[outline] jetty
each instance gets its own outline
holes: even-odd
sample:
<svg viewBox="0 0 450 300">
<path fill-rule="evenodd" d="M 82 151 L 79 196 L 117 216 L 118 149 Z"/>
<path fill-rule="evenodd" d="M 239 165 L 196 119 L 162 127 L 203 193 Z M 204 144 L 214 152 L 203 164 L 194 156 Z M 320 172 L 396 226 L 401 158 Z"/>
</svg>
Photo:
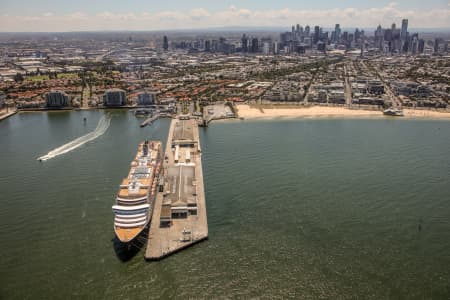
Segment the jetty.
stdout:
<svg viewBox="0 0 450 300">
<path fill-rule="evenodd" d="M 203 177 L 198 125 L 198 121 L 187 116 L 179 116 L 171 121 L 166 147 L 163 167 L 158 186 L 158 193 L 155 200 L 145 255 L 146 260 L 158 260 L 208 238 L 208 230 Z"/>
<path fill-rule="evenodd" d="M 144 127 L 148 125 L 150 125 L 156 120 L 160 117 L 159 114 L 155 114 L 148 118 L 140 124 L 140 127 Z"/>
<path fill-rule="evenodd" d="M 13 111 L 1 112 L 0 113 L 0 121 L 1 121 L 8 118 L 13 115 L 17 113 L 19 111 L 15 110 L 11 110 Z"/>
</svg>

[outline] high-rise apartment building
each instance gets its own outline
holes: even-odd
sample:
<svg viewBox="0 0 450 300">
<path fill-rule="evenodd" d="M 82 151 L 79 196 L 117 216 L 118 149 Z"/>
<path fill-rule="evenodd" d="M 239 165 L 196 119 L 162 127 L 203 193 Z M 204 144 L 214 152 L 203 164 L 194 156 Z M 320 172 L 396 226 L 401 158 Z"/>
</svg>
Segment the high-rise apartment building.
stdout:
<svg viewBox="0 0 450 300">
<path fill-rule="evenodd" d="M 113 88 L 115 89 L 110 89 L 106 91 L 105 92 L 103 96 L 103 102 L 104 106 L 111 107 L 118 106 L 122 106 L 126 104 L 126 94 L 124 90 Z"/>
<path fill-rule="evenodd" d="M 69 96 L 65 93 L 61 91 L 52 91 L 45 94 L 46 104 L 47 107 L 56 108 L 69 106 Z"/>
</svg>

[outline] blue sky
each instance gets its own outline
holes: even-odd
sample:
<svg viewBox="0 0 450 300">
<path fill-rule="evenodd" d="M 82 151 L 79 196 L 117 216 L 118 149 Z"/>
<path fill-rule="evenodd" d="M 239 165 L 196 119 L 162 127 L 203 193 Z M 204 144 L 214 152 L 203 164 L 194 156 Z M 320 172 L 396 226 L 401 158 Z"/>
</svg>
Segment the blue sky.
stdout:
<svg viewBox="0 0 450 300">
<path fill-rule="evenodd" d="M 28 15 L 39 14 L 51 11 L 55 13 L 70 13 L 74 11 L 83 11 L 89 13 L 96 13 L 104 11 L 108 11 L 117 13 L 122 12 L 156 11 L 171 10 L 183 10 L 197 8 L 204 8 L 211 11 L 216 11 L 225 9 L 231 6 L 238 6 L 243 8 L 263 10 L 264 9 L 281 9 L 285 8 L 298 9 L 311 9 L 354 8 L 361 8 L 382 7 L 394 1 L 383 0 L 375 1 L 353 0 L 318 1 L 282 0 L 247 0 L 231 1 L 225 0 L 221 1 L 205 0 L 171 0 L 167 1 L 137 0 L 74 0 L 70 1 L 58 0 L 0 0 L 0 11 L 7 14 L 26 14 Z M 399 9 L 421 9 L 448 8 L 448 1 L 442 0 L 395 0 Z"/>
<path fill-rule="evenodd" d="M 450 0 L 399 0 L 395 1 L 381 0 L 377 1 L 349 0 L 320 1 L 286 0 L 243 0 L 235 1 L 223 0 L 219 1 L 207 0 L 171 0 L 165 1 L 131 0 L 0 0 L 0 31 L 55 31 L 98 30 L 148 30 L 198 28 L 228 26 L 288 26 L 292 23 L 315 24 L 332 27 L 334 23 L 340 23 L 345 27 L 374 27 L 379 24 L 388 26 L 393 22 L 400 23 L 402 18 L 409 18 L 411 27 L 450 27 Z"/>
</svg>

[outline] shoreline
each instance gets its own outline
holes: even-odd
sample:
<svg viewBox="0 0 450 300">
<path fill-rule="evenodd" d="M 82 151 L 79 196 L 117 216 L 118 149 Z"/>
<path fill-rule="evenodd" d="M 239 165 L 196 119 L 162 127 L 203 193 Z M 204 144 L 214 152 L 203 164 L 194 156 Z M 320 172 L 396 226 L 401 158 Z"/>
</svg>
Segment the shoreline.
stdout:
<svg viewBox="0 0 450 300">
<path fill-rule="evenodd" d="M 373 118 L 418 119 L 439 119 L 450 120 L 450 112 L 442 112 L 429 110 L 403 109 L 405 115 L 402 117 L 395 117 L 383 115 L 382 111 L 378 110 L 351 109 L 343 107 L 317 106 L 303 107 L 273 107 L 266 108 L 263 106 L 257 106 L 245 104 L 237 104 L 237 110 L 238 118 L 242 118 L 246 120 L 292 119 L 303 118 L 311 119 L 312 118 Z"/>
<path fill-rule="evenodd" d="M 306 107 L 289 105 L 265 105 L 243 104 L 237 104 L 237 117 L 233 119 L 250 120 L 278 120 L 301 119 L 322 119 L 331 118 L 364 119 L 370 118 L 371 119 L 393 119 L 423 119 L 450 120 L 450 111 L 445 112 L 426 109 L 417 109 L 403 108 L 404 116 L 402 117 L 385 116 L 381 110 L 358 108 L 349 108 L 341 106 L 325 106 L 315 105 Z M 120 107 L 116 108 L 92 107 L 93 108 L 61 109 L 18 109 L 13 112 L 6 115 L 0 115 L 0 121 L 4 120 L 15 114 L 20 113 L 60 112 L 77 111 L 102 110 L 108 109 L 119 110 L 129 110 L 133 107 Z"/>
</svg>

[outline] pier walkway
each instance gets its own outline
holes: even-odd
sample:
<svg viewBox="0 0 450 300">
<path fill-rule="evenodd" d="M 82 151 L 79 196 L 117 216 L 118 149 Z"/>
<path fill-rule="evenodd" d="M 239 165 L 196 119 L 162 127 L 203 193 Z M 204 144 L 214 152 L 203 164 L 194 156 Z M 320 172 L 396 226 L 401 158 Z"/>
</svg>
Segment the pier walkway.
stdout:
<svg viewBox="0 0 450 300">
<path fill-rule="evenodd" d="M 155 201 L 145 256 L 146 260 L 157 260 L 190 246 L 208 237 L 208 230 L 205 198 L 200 145 L 197 120 L 193 119 L 177 119 L 172 119 L 167 142 L 162 176 L 159 186 L 159 191 Z"/>
<path fill-rule="evenodd" d="M 18 112 L 17 110 L 13 110 L 8 112 L 4 111 L 0 111 L 0 121 L 1 121 L 8 118 L 9 117 L 17 113 Z"/>
<path fill-rule="evenodd" d="M 144 127 L 148 125 L 150 125 L 160 117 L 159 114 L 156 114 L 148 118 L 143 122 L 141 123 L 140 127 Z"/>
</svg>

